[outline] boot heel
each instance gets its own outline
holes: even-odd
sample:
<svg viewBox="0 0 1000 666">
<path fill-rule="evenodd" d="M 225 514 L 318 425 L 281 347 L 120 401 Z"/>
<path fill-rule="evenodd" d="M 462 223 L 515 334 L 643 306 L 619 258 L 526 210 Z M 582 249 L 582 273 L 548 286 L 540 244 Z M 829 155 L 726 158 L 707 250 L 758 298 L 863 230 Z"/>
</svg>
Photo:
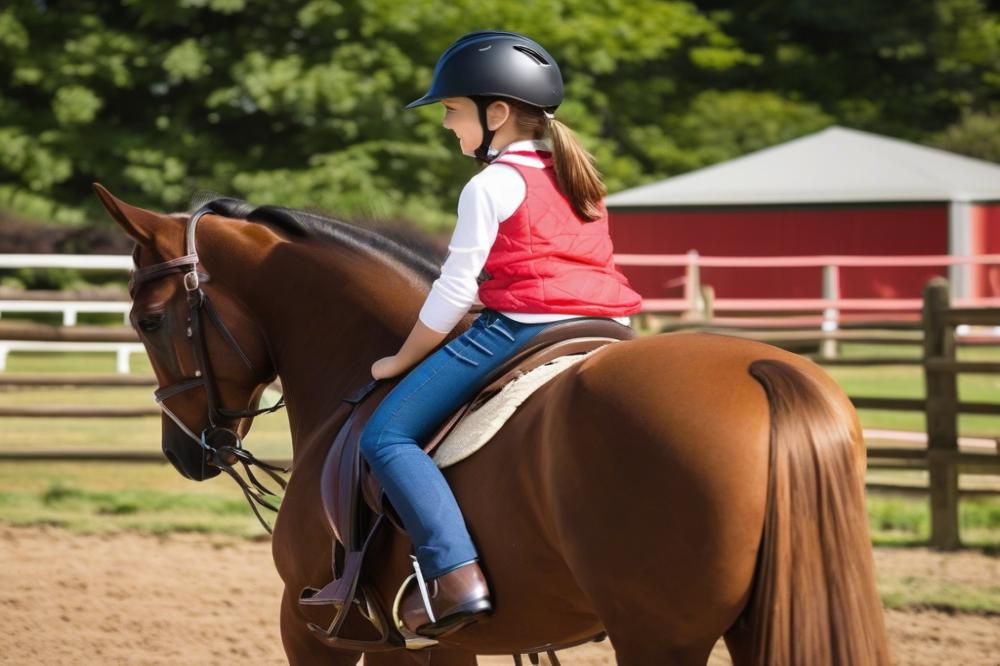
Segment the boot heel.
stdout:
<svg viewBox="0 0 1000 666">
<path fill-rule="evenodd" d="M 472 624 L 485 620 L 493 609 L 487 599 L 475 604 L 469 604 L 470 607 L 480 606 L 480 610 L 461 610 L 451 614 L 435 623 L 417 628 L 417 634 L 433 639 L 444 637 Z"/>
</svg>

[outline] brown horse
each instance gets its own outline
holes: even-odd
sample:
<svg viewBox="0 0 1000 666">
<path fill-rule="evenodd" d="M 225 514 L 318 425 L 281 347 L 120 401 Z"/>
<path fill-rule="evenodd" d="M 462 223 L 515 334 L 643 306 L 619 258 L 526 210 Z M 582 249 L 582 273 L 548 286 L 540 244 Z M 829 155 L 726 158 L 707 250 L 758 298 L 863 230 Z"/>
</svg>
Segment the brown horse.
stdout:
<svg viewBox="0 0 1000 666">
<path fill-rule="evenodd" d="M 483 450 L 445 472 L 465 515 L 494 593 L 495 612 L 487 622 L 462 629 L 429 653 L 391 652 L 366 656 L 366 664 L 476 664 L 475 654 L 512 654 L 607 632 L 620 664 L 704 664 L 717 638 L 723 635 L 736 664 L 888 664 L 881 606 L 876 592 L 863 492 L 864 448 L 856 415 L 843 391 L 814 363 L 776 348 L 726 336 L 685 333 L 647 336 L 610 345 L 564 372 L 533 395 Z M 285 392 L 292 439 L 294 468 L 275 526 L 272 553 L 286 587 L 281 614 L 282 639 L 291 664 L 355 664 L 361 655 L 332 650 L 309 633 L 306 622 L 328 623 L 328 611 L 299 606 L 299 590 L 330 580 L 330 544 L 319 497 L 323 458 L 346 414 L 340 399 L 369 381 L 372 360 L 396 351 L 411 327 L 439 266 L 372 230 L 274 207 L 256 208 L 231 200 L 214 203 L 197 228 L 198 270 L 220 318 L 235 340 L 206 323 L 203 333 L 218 405 L 246 408 L 277 373 Z M 149 354 L 161 388 L 192 380 L 199 364 L 186 331 L 185 276 L 169 271 L 150 275 L 135 296 L 131 318 Z M 110 215 L 135 241 L 139 269 L 187 255 L 184 215 L 159 214 L 128 205 L 94 185 Z M 408 570 L 409 541 L 389 531 L 370 567 L 381 603 L 388 605 Z M 162 447 L 180 473 L 198 481 L 217 473 L 203 450 L 171 419 L 163 418 Z M 196 388 L 167 398 L 176 420 L 196 434 L 209 426 L 205 405 L 212 391 L 198 378 Z M 250 419 L 235 416 L 221 425 L 246 432 Z"/>
</svg>

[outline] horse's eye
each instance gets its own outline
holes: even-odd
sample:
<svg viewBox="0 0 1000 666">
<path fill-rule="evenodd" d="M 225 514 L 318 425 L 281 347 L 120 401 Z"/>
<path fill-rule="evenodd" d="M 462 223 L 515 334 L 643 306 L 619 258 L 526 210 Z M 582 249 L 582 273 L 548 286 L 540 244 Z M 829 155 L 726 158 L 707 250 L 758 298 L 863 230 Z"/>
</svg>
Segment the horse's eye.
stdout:
<svg viewBox="0 0 1000 666">
<path fill-rule="evenodd" d="M 157 330 L 161 326 L 164 316 L 162 313 L 148 315 L 139 319 L 138 324 L 139 329 L 145 332 L 149 332 Z"/>
</svg>

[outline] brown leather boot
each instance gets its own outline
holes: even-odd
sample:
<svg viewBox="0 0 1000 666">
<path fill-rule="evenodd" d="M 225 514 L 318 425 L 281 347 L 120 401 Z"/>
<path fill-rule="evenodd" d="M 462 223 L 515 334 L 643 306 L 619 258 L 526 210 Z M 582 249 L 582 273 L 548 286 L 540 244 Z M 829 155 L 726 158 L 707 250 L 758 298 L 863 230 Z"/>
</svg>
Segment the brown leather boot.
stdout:
<svg viewBox="0 0 1000 666">
<path fill-rule="evenodd" d="M 488 586 L 477 562 L 471 562 L 427 582 L 427 592 L 435 620 L 431 622 L 418 585 L 414 582 L 400 603 L 399 615 L 406 627 L 416 634 L 434 638 L 443 636 L 482 619 L 492 611 Z"/>
</svg>

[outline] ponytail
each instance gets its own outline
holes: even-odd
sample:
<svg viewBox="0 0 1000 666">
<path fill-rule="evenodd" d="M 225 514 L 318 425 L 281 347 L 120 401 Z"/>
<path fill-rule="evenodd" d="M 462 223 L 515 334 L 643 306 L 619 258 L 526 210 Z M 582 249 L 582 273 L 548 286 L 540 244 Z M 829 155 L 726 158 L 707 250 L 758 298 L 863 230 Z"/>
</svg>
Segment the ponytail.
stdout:
<svg viewBox="0 0 1000 666">
<path fill-rule="evenodd" d="M 607 192 L 599 172 L 594 165 L 594 158 L 579 142 L 574 132 L 568 126 L 551 117 L 546 124 L 553 148 L 553 164 L 559 188 L 569 200 L 578 216 L 589 222 L 600 218 L 603 213 L 602 201 Z"/>
<path fill-rule="evenodd" d="M 600 174 L 594 164 L 593 156 L 581 146 L 574 132 L 567 126 L 546 114 L 540 108 L 512 99 L 502 99 L 516 110 L 515 121 L 520 131 L 540 139 L 550 137 L 553 150 L 553 163 L 558 187 L 570 202 L 576 214 L 585 223 L 601 218 L 603 212 L 602 202 L 607 191 Z"/>
</svg>

